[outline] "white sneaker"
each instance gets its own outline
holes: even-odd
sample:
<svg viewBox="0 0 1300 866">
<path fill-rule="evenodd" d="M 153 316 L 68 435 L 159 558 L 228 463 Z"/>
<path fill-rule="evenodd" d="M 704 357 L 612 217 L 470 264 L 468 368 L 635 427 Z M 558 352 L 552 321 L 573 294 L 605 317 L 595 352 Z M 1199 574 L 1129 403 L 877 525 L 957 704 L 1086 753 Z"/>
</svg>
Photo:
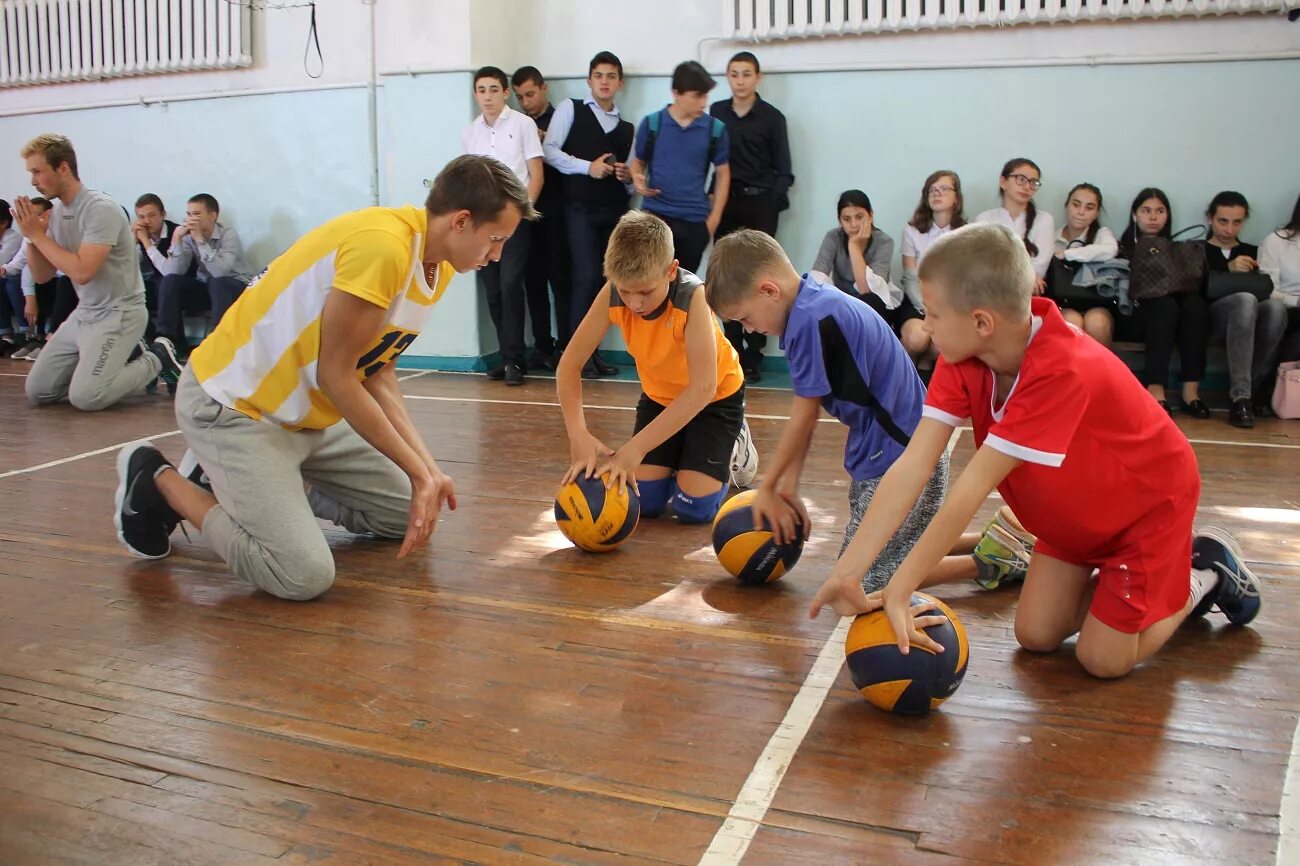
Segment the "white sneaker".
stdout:
<svg viewBox="0 0 1300 866">
<path fill-rule="evenodd" d="M 748 488 L 754 480 L 758 467 L 758 456 L 747 421 L 742 419 L 742 427 L 734 445 L 731 461 L 731 483 L 738 489 Z"/>
</svg>

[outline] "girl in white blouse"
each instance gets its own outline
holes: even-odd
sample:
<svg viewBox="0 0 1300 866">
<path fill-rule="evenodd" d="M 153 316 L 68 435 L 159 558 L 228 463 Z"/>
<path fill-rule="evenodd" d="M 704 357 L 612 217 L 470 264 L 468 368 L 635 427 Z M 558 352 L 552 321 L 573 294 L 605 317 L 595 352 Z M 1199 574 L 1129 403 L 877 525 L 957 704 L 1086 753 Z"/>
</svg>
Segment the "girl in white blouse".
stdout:
<svg viewBox="0 0 1300 866">
<path fill-rule="evenodd" d="M 1050 213 L 1038 211 L 1032 197 L 1041 186 L 1041 169 L 1029 158 L 1015 158 L 1005 164 L 1001 173 L 999 198 L 1002 206 L 980 213 L 974 222 L 1000 224 L 1009 228 L 1023 239 L 1032 260 L 1037 279 L 1035 294 L 1042 294 L 1045 288 L 1045 277 L 1053 254 L 1056 235 L 1054 220 Z"/>
<path fill-rule="evenodd" d="M 931 174 L 924 183 L 919 202 L 911 220 L 904 228 L 902 244 L 903 288 L 906 296 L 900 308 L 898 319 L 899 337 L 911 357 L 916 361 L 931 353 L 931 340 L 923 325 L 924 307 L 920 294 L 917 270 L 929 246 L 941 236 L 966 224 L 960 178 L 956 173 L 948 170 L 940 170 Z"/>
<path fill-rule="evenodd" d="M 1102 194 L 1098 187 L 1089 183 L 1080 183 L 1070 190 L 1066 200 L 1065 211 L 1066 220 L 1054 244 L 1056 258 L 1069 262 L 1099 262 L 1117 258 L 1118 242 L 1111 230 L 1100 224 L 1099 219 L 1103 206 Z M 1113 339 L 1116 306 L 1114 300 L 1098 297 L 1087 300 L 1072 299 L 1058 301 L 1065 319 L 1083 330 L 1103 345 L 1110 346 Z"/>
</svg>

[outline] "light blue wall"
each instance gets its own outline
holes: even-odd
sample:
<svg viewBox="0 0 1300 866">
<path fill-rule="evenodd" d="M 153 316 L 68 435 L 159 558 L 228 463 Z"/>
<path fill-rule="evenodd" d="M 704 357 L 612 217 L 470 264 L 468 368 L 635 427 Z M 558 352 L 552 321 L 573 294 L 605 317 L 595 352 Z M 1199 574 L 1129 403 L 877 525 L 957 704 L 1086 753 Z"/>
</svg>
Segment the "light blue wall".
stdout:
<svg viewBox="0 0 1300 866">
<path fill-rule="evenodd" d="M 878 224 L 897 239 L 914 206 L 924 177 L 937 167 L 951 168 L 962 175 L 969 216 L 994 204 L 999 166 L 1010 156 L 1027 155 L 1041 164 L 1046 182 L 1037 199 L 1059 216 L 1063 195 L 1077 180 L 1096 182 L 1107 196 L 1107 222 L 1120 230 L 1132 195 L 1144 185 L 1160 185 L 1171 195 L 1177 227 L 1193 223 L 1216 190 L 1235 187 L 1251 200 L 1254 214 L 1243 236 L 1254 242 L 1287 216 L 1300 188 L 1295 152 L 1300 140 L 1300 100 L 1289 98 L 1300 78 L 1300 60 L 1156 65 L 875 72 L 823 72 L 770 75 L 761 92 L 788 115 L 797 180 L 778 236 L 800 268 L 808 268 L 821 237 L 835 223 L 834 202 L 843 189 L 860 186 L 874 201 Z M 13 147 L 44 130 L 67 133 L 78 147 L 83 177 L 129 206 L 140 192 L 157 191 L 176 213 L 193 191 L 210 191 L 222 201 L 225 216 L 241 230 L 258 267 L 311 226 L 369 202 L 369 156 L 364 88 L 174 103 L 168 106 L 106 108 L 0 119 L 0 137 Z M 383 204 L 420 203 L 427 191 L 422 183 L 459 152 L 459 131 L 475 114 L 468 73 L 385 77 L 380 93 L 380 196 Z M 475 356 L 495 350 L 496 341 L 471 274 L 456 277 L 411 356 Z M 669 100 L 667 78 L 629 78 L 619 100 L 625 116 L 635 121 Z M 0 195 L 10 197 L 30 189 L 17 154 L 0 162 Z M 553 101 L 586 93 L 585 81 L 553 80 Z M 718 96 L 728 92 L 720 76 Z"/>
<path fill-rule="evenodd" d="M 336 215 L 369 204 L 369 161 L 365 122 L 365 93 L 362 88 L 181 102 L 166 105 L 110 107 L 28 116 L 0 117 L 0 137 L 10 151 L 0 162 L 0 196 L 35 195 L 17 152 L 24 142 L 45 131 L 69 135 L 78 153 L 80 176 L 90 186 L 105 190 L 131 212 L 136 198 L 145 191 L 160 194 L 173 219 L 183 219 L 186 200 L 197 192 L 210 192 L 222 203 L 222 219 L 236 227 L 249 250 L 250 265 L 259 269 L 303 232 Z"/>
</svg>

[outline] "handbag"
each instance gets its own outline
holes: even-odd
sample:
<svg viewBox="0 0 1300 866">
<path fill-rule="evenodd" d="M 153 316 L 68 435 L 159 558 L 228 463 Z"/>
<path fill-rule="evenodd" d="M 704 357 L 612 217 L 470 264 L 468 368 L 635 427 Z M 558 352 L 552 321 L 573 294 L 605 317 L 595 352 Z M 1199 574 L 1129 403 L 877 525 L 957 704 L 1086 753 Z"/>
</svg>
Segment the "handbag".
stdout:
<svg viewBox="0 0 1300 866">
<path fill-rule="evenodd" d="M 1155 236 L 1147 237 L 1135 236 L 1130 260 L 1130 296 L 1139 302 L 1157 298 L 1198 292 L 1205 278 L 1206 266 L 1203 242 L 1199 239 L 1180 242 L 1179 237 L 1191 231 L 1204 232 L 1204 226 L 1195 226 L 1183 230 L 1169 238 Z"/>
<path fill-rule="evenodd" d="M 1279 367 L 1271 403 L 1272 408 L 1277 417 L 1284 419 L 1300 419 L 1300 361 L 1283 362 Z"/>
<path fill-rule="evenodd" d="M 1270 297 L 1273 291 L 1273 282 L 1269 275 L 1259 272 L 1242 273 L 1227 271 L 1210 271 L 1208 276 L 1207 295 L 1209 300 L 1214 301 L 1238 293 L 1249 293 L 1262 301 Z"/>
<path fill-rule="evenodd" d="M 1075 285 L 1074 280 L 1079 263 L 1052 256 L 1050 262 L 1046 279 L 1047 287 L 1047 297 L 1067 305 L 1071 302 L 1097 302 L 1100 297 L 1094 290 L 1088 287 Z M 1083 246 L 1082 241 L 1077 239 L 1070 242 L 1067 249 L 1076 245 Z"/>
</svg>

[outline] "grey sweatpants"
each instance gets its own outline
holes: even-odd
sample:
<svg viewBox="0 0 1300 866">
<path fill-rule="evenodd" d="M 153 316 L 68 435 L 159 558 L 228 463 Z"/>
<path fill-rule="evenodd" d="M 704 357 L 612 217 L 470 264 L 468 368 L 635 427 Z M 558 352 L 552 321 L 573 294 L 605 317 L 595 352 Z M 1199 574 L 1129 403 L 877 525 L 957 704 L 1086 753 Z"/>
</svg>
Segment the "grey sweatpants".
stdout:
<svg viewBox="0 0 1300 866">
<path fill-rule="evenodd" d="M 941 457 L 930 479 L 902 524 L 885 546 L 863 579 L 863 587 L 868 592 L 882 589 L 902 563 L 937 513 L 948 491 L 949 479 L 949 458 L 945 452 Z M 852 482 L 849 495 L 851 511 L 840 552 L 841 556 L 854 536 L 882 477 L 876 477 Z"/>
<path fill-rule="evenodd" d="M 406 535 L 412 490 L 407 475 L 342 421 L 324 430 L 293 431 L 254 420 L 211 399 L 202 388 L 188 366 L 179 381 L 175 406 L 179 427 L 211 483 L 219 504 L 208 512 L 201 529 L 205 541 L 242 579 L 279 598 L 305 601 L 326 592 L 335 578 L 335 566 L 329 545 L 316 519 L 322 518 L 355 533 L 400 539 Z"/>
<path fill-rule="evenodd" d="M 1211 339 L 1225 341 L 1229 372 L 1230 400 L 1250 400 L 1253 391 L 1263 395 L 1267 380 L 1276 370 L 1276 354 L 1286 328 L 1286 310 L 1281 300 L 1271 297 L 1262 301 L 1246 291 L 1215 300 L 1210 305 Z"/>
<path fill-rule="evenodd" d="M 162 362 L 151 352 L 145 352 L 128 363 L 128 359 L 144 335 L 148 316 L 143 303 L 137 308 L 89 312 L 78 306 L 58 328 L 42 349 L 25 382 L 26 396 L 34 405 L 66 401 L 82 411 L 98 411 L 113 405 L 127 395 L 141 390 L 158 376 Z"/>
</svg>

